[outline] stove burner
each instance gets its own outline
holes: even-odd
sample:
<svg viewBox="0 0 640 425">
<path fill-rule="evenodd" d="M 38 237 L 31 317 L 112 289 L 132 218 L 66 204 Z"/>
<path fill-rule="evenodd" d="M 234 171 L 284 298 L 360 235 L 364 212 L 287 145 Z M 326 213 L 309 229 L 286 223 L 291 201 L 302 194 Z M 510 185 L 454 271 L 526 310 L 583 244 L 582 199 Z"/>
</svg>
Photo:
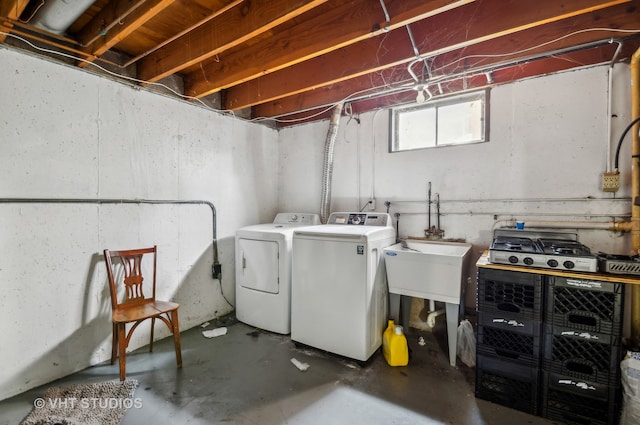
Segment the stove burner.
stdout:
<svg viewBox="0 0 640 425">
<path fill-rule="evenodd" d="M 547 239 L 539 239 L 545 253 L 550 254 L 570 256 L 587 256 L 592 254 L 589 248 L 575 241 L 571 241 Z"/>
<path fill-rule="evenodd" d="M 512 251 L 525 252 L 539 252 L 540 248 L 536 245 L 535 241 L 529 238 L 505 237 L 497 237 L 492 244 L 492 248 Z"/>
<path fill-rule="evenodd" d="M 520 234 L 520 232 L 496 234 L 489 251 L 489 261 L 496 263 L 555 269 L 593 272 L 597 271 L 598 260 L 591 252 L 589 248 L 581 244 L 577 240 L 568 237 L 564 239 L 565 235 L 556 233 L 540 233 Z"/>
</svg>

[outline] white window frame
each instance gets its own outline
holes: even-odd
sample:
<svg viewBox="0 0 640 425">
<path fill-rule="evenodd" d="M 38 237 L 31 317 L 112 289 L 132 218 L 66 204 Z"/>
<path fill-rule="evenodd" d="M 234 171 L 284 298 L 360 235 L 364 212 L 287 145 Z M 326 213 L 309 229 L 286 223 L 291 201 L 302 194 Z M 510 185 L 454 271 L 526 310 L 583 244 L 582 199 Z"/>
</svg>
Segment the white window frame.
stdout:
<svg viewBox="0 0 640 425">
<path fill-rule="evenodd" d="M 426 149 L 489 142 L 489 90 L 485 89 L 435 100 L 424 103 L 413 103 L 400 106 L 390 109 L 390 125 L 389 152 L 394 153 L 422 149 Z M 473 102 L 481 100 L 479 121 L 475 123 L 480 129 L 477 136 L 462 140 L 445 140 L 439 131 L 439 112 L 449 106 L 461 105 L 465 103 Z M 429 127 L 427 130 L 433 134 L 430 140 L 414 140 L 405 148 L 400 137 L 410 137 L 401 128 L 401 118 L 409 119 L 409 114 L 413 115 L 412 121 L 419 117 L 422 122 L 426 122 Z"/>
</svg>

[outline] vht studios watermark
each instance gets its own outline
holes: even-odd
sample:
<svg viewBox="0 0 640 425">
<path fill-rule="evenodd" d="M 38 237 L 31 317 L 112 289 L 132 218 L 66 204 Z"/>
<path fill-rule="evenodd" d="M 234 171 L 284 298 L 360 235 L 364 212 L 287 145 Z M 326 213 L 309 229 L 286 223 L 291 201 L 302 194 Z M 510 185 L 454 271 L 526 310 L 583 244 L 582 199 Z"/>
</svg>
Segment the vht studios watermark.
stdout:
<svg viewBox="0 0 640 425">
<path fill-rule="evenodd" d="M 136 408 L 142 408 L 142 399 L 138 398 L 83 398 L 67 397 L 65 398 L 36 398 L 33 403 L 36 409 L 44 408 L 59 409 L 71 409 L 75 408 L 90 409 L 97 409 Z"/>
</svg>

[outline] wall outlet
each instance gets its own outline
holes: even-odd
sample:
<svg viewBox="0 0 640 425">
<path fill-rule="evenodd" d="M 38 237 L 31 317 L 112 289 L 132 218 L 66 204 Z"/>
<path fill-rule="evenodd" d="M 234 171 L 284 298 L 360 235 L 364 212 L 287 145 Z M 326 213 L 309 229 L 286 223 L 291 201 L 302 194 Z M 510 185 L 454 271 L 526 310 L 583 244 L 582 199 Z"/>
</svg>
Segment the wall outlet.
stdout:
<svg viewBox="0 0 640 425">
<path fill-rule="evenodd" d="M 602 190 L 605 192 L 617 192 L 620 188 L 620 174 L 617 170 L 616 172 L 607 172 L 603 173 L 602 180 Z"/>
<path fill-rule="evenodd" d="M 376 207 L 376 202 L 375 198 L 370 198 L 369 202 L 368 207 L 370 211 L 374 211 Z"/>
<path fill-rule="evenodd" d="M 212 278 L 215 279 L 221 280 L 221 264 L 214 264 L 212 267 Z"/>
</svg>

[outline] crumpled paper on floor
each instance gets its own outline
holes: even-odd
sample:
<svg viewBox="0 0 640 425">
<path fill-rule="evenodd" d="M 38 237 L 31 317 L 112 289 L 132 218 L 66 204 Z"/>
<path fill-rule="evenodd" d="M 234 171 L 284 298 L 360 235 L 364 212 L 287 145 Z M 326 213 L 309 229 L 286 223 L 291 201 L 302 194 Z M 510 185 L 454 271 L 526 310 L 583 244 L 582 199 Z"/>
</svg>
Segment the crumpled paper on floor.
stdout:
<svg viewBox="0 0 640 425">
<path fill-rule="evenodd" d="M 209 330 L 203 331 L 202 333 L 204 337 L 211 338 L 226 335 L 227 331 L 227 327 L 219 327 L 221 328 L 217 328 Z"/>
</svg>

